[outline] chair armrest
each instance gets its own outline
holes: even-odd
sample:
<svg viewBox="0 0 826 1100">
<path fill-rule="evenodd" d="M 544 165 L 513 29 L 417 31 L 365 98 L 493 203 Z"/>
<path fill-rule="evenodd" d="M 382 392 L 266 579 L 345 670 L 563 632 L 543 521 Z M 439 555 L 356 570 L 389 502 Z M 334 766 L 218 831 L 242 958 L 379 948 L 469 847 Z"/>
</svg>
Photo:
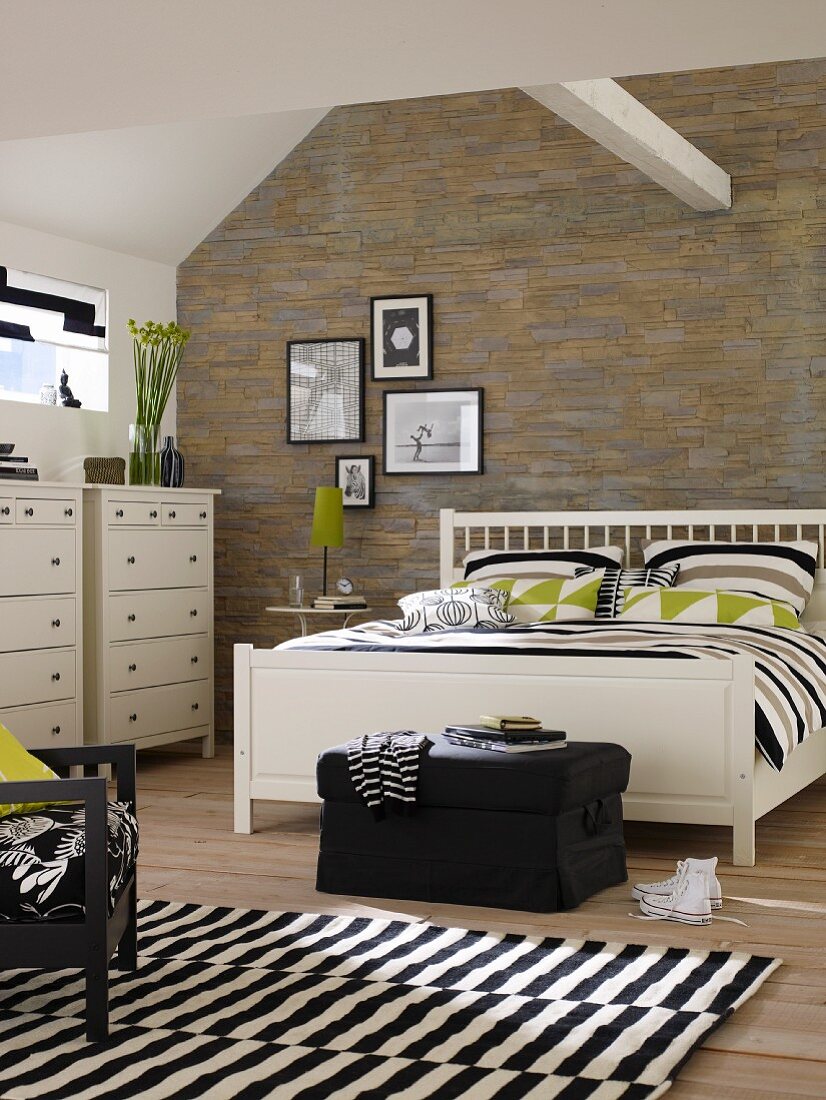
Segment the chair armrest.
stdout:
<svg viewBox="0 0 826 1100">
<path fill-rule="evenodd" d="M 103 790 L 105 805 L 106 780 L 100 777 L 79 779 L 46 779 L 0 782 L 0 805 L 20 803 L 43 802 L 51 804 L 58 802 L 78 801 L 87 802 L 98 801 L 98 791 Z"/>
<path fill-rule="evenodd" d="M 33 749 L 29 751 L 40 760 L 51 767 L 111 764 L 116 766 L 117 800 L 131 804 L 130 809 L 134 812 L 136 800 L 136 750 L 133 744 L 84 746 L 58 748 Z"/>
</svg>

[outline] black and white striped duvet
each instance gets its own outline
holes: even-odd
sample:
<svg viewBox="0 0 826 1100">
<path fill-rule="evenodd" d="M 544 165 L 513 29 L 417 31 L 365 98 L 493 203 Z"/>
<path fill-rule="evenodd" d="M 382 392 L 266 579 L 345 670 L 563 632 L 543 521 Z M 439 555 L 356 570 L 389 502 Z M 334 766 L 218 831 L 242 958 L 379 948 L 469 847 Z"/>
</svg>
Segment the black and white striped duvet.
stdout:
<svg viewBox="0 0 826 1100">
<path fill-rule="evenodd" d="M 388 623 L 380 622 L 294 639 L 281 645 L 279 649 L 368 651 L 373 652 L 424 652 L 506 654 L 632 658 L 726 659 L 732 654 L 747 654 L 755 660 L 755 732 L 757 746 L 770 765 L 779 771 L 796 745 L 826 724 L 826 641 L 811 634 L 786 629 L 666 623 L 642 624 L 589 621 L 585 623 L 537 623 L 495 632 L 448 631 L 407 637 Z"/>
</svg>

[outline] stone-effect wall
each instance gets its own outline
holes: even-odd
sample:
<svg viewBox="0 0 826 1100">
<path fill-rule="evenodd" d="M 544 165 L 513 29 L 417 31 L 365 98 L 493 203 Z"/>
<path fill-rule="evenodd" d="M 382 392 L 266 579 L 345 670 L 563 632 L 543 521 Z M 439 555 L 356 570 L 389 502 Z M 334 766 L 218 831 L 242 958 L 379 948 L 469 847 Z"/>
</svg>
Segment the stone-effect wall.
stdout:
<svg viewBox="0 0 826 1100">
<path fill-rule="evenodd" d="M 733 174 L 735 204 L 729 213 L 696 213 L 516 90 L 337 108 L 198 248 L 179 270 L 179 320 L 193 331 L 178 386 L 178 425 L 190 483 L 219 487 L 216 543 L 218 729 L 231 729 L 231 645 L 238 640 L 268 646 L 287 636 L 288 624 L 264 616 L 265 603 L 285 600 L 288 574 L 300 571 L 313 589 L 320 574 L 320 551 L 308 550 L 313 486 L 332 483 L 337 453 L 377 454 L 377 508 L 346 515 L 346 547 L 331 556 L 331 574 L 347 573 L 373 602 L 436 583 L 438 508 L 608 508 L 776 505 L 823 506 L 826 372 L 826 61 L 807 61 L 632 79 L 623 85 Z M 384 478 L 381 474 L 381 385 L 367 382 L 367 440 L 361 446 L 285 444 L 285 342 L 292 337 L 369 335 L 369 296 L 429 291 L 435 295 L 435 377 L 432 386 L 485 386 L 485 475 Z"/>
</svg>

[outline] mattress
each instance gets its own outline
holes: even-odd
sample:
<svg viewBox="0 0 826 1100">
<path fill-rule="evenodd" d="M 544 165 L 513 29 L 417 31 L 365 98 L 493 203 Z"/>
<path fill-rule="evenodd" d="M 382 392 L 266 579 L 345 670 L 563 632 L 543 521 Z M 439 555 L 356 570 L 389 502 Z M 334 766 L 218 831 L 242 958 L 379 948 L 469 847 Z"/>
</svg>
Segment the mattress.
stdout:
<svg viewBox="0 0 826 1100">
<path fill-rule="evenodd" d="M 416 635 L 403 635 L 392 623 L 380 622 L 293 639 L 276 648 L 305 651 L 398 652 L 506 655 L 583 656 L 618 659 L 726 659 L 743 653 L 755 659 L 755 735 L 757 747 L 773 769 L 780 771 L 793 749 L 826 724 L 826 641 L 818 636 L 788 629 L 666 623 L 637 624 L 612 620 L 559 624 L 549 623 L 523 624 L 500 631 L 447 631 Z"/>
</svg>

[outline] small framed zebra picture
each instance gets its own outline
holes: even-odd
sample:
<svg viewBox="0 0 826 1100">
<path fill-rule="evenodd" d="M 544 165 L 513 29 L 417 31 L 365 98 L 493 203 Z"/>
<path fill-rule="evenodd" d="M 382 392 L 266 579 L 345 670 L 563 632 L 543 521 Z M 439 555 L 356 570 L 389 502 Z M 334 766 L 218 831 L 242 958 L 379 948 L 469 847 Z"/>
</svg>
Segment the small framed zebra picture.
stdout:
<svg viewBox="0 0 826 1100">
<path fill-rule="evenodd" d="M 336 456 L 336 476 L 335 485 L 343 490 L 343 507 L 348 508 L 373 508 L 375 504 L 375 456 L 371 455 L 363 456 Z"/>
</svg>

